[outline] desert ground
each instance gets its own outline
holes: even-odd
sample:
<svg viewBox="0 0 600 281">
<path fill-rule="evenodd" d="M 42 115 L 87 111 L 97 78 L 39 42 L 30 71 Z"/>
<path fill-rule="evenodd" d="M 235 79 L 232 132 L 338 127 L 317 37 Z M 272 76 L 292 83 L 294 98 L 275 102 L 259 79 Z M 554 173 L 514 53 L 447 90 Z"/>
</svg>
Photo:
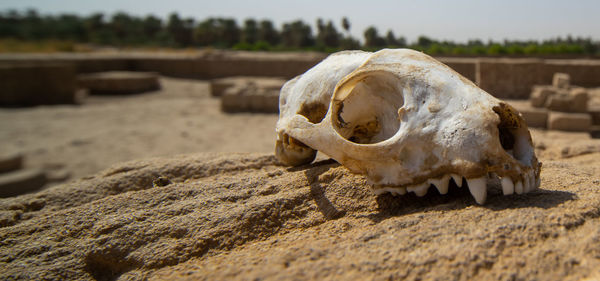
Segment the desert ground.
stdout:
<svg viewBox="0 0 600 281">
<path fill-rule="evenodd" d="M 162 91 L 121 97 L 86 97 L 82 104 L 0 109 L 0 153 L 21 152 L 26 158 L 25 166 L 70 174 L 69 179 L 49 185 L 40 192 L 0 200 L 0 280 L 413 280 L 599 280 L 600 273 L 600 141 L 587 134 L 531 129 L 536 152 L 543 165 L 540 189 L 527 194 L 506 196 L 492 187 L 486 205 L 477 205 L 465 188 L 451 187 L 449 194 L 441 195 L 431 188 L 426 197 L 373 195 L 362 176 L 349 173 L 347 169 L 322 155 L 312 164 L 294 168 L 280 166 L 273 155 L 277 116 L 273 114 L 221 114 L 219 100 L 210 96 L 207 81 L 161 78 Z"/>
<path fill-rule="evenodd" d="M 219 99 L 210 97 L 209 82 L 205 81 L 168 78 L 161 78 L 162 90 L 128 96 L 86 96 L 80 105 L 43 106 L 24 108 L 0 108 L 0 155 L 17 152 L 25 155 L 25 167 L 41 168 L 49 172 L 68 173 L 71 179 L 89 176 L 119 162 L 160 156 L 204 152 L 261 152 L 268 153 L 274 151 L 276 114 L 221 114 Z"/>
</svg>

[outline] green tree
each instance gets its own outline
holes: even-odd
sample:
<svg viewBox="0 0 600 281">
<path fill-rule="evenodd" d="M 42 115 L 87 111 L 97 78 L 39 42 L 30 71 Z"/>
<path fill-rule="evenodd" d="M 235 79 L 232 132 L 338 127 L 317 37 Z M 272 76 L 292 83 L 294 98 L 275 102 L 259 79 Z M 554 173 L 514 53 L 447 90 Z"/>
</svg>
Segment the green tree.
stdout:
<svg viewBox="0 0 600 281">
<path fill-rule="evenodd" d="M 380 37 L 377 30 L 374 26 L 371 26 L 366 29 L 364 33 L 365 41 L 365 46 L 368 48 L 380 48 L 385 47 L 386 43 L 384 38 Z"/>
<path fill-rule="evenodd" d="M 142 24 L 143 34 L 146 42 L 156 42 L 158 39 L 158 37 L 163 29 L 163 25 L 161 19 L 151 15 L 144 17 Z"/>
<path fill-rule="evenodd" d="M 303 48 L 313 46 L 314 40 L 312 33 L 311 27 L 300 20 L 298 20 L 291 23 L 284 23 L 281 34 L 282 42 L 285 47 L 298 48 Z"/>
<path fill-rule="evenodd" d="M 192 45 L 193 39 L 193 33 L 194 19 L 180 19 L 177 13 L 172 13 L 169 17 L 166 28 L 172 40 L 175 45 L 184 47 Z"/>
<path fill-rule="evenodd" d="M 317 40 L 317 45 L 331 48 L 335 48 L 339 47 L 340 43 L 341 36 L 340 35 L 331 21 L 329 21 L 325 26 L 320 18 L 317 22 L 318 29 Z"/>
<path fill-rule="evenodd" d="M 258 41 L 266 42 L 272 46 L 279 44 L 280 40 L 280 35 L 278 31 L 274 28 L 274 26 L 271 21 L 267 20 L 262 20 L 259 25 L 258 36 Z"/>
<path fill-rule="evenodd" d="M 343 17 L 342 20 L 342 27 L 345 31 L 347 33 L 345 34 L 349 36 L 351 25 L 349 21 L 346 17 Z"/>
<path fill-rule="evenodd" d="M 435 40 L 433 40 L 428 37 L 421 35 L 423 36 L 419 36 L 417 40 L 417 45 L 423 48 L 429 48 L 432 44 L 436 43 Z"/>
<path fill-rule="evenodd" d="M 256 43 L 257 40 L 258 42 L 259 31 L 257 22 L 253 19 L 248 19 L 246 20 L 245 20 L 243 29 L 241 35 L 241 42 L 246 43 L 252 44 Z"/>
</svg>

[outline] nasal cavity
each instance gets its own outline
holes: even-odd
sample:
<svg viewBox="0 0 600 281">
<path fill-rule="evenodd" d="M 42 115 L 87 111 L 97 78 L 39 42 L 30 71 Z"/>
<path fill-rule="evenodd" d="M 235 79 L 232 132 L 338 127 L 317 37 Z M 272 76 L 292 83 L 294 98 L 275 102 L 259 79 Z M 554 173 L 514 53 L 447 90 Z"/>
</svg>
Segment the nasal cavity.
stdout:
<svg viewBox="0 0 600 281">
<path fill-rule="evenodd" d="M 533 148 L 530 135 L 524 120 L 520 117 L 517 111 L 509 105 L 501 102 L 498 106 L 493 107 L 494 112 L 499 116 L 500 120 L 498 125 L 499 141 L 503 149 L 514 158 L 523 163 L 524 164 L 528 164 L 533 154 Z"/>
<path fill-rule="evenodd" d="M 398 110 L 403 104 L 403 100 L 402 91 L 398 84 L 397 78 L 389 74 L 381 72 L 368 74 L 369 75 L 346 82 L 346 84 L 340 87 L 334 95 L 334 110 L 332 115 L 333 126 L 338 133 L 344 138 L 352 142 L 362 144 L 371 144 L 383 141 L 393 136 L 400 129 L 400 121 L 398 117 Z"/>
<path fill-rule="evenodd" d="M 324 104 L 314 102 L 316 103 L 308 103 L 302 104 L 298 112 L 297 113 L 307 118 L 311 123 L 315 124 L 319 123 L 323 120 L 327 113 L 328 107 Z"/>
</svg>

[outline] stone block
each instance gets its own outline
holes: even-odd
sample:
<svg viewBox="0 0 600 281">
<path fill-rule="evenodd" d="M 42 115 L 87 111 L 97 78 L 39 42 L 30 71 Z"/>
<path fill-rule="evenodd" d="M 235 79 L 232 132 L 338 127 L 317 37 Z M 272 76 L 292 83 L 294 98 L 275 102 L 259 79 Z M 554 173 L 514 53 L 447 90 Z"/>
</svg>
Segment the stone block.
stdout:
<svg viewBox="0 0 600 281">
<path fill-rule="evenodd" d="M 525 120 L 528 126 L 528 127 L 547 128 L 548 112 L 546 109 L 530 108 L 532 109 L 524 110 L 520 110 L 520 112 Z"/>
<path fill-rule="evenodd" d="M 548 97 L 546 103 L 545 107 L 553 111 L 568 112 L 578 112 L 580 113 L 587 112 L 588 95 L 586 90 L 582 88 L 574 88 L 571 90 L 559 89 L 556 94 Z"/>
<path fill-rule="evenodd" d="M 147 72 L 112 71 L 104 72 L 78 75 L 78 82 L 80 87 L 88 89 L 90 94 L 97 95 L 117 95 L 141 93 L 160 89 L 160 85 L 157 73 Z"/>
<path fill-rule="evenodd" d="M 568 89 L 570 85 L 570 75 L 566 73 L 555 73 L 553 76 L 552 82 L 552 86 L 561 89 Z"/>
<path fill-rule="evenodd" d="M 11 154 L 0 155 L 0 173 L 4 173 L 16 170 L 21 169 L 23 165 L 23 155 L 19 153 L 9 153 Z"/>
<path fill-rule="evenodd" d="M 588 112 L 591 116 L 593 125 L 600 125 L 600 106 L 596 106 L 588 108 Z"/>
<path fill-rule="evenodd" d="M 258 88 L 279 91 L 283 85 L 287 80 L 279 78 L 261 77 L 228 77 L 226 78 L 214 79 L 210 81 L 211 93 L 212 97 L 217 97 L 222 96 L 226 89 L 234 86 L 238 86 L 242 87 L 247 86 L 253 84 Z"/>
<path fill-rule="evenodd" d="M 547 127 L 548 111 L 547 109 L 541 108 L 532 107 L 531 105 L 524 101 L 514 100 L 508 101 L 522 116 L 526 122 L 528 127 L 545 128 Z"/>
<path fill-rule="evenodd" d="M 496 97 L 503 99 L 527 99 L 531 92 L 532 86 L 538 84 L 542 84 L 540 70 L 544 60 L 538 59 L 479 59 L 477 64 L 476 83 L 479 87 Z"/>
<path fill-rule="evenodd" d="M 556 94 L 556 90 L 551 86 L 547 86 L 543 85 L 545 86 L 534 86 L 530 98 L 531 105 L 534 107 L 544 107 L 548 98 L 548 97 L 552 96 Z"/>
<path fill-rule="evenodd" d="M 576 88 L 572 88 L 569 92 L 569 96 L 570 96 L 572 100 L 572 103 L 570 108 L 572 113 L 573 112 L 587 112 L 589 96 L 587 90 L 584 88 L 578 87 L 574 87 Z"/>
<path fill-rule="evenodd" d="M 590 127 L 590 136 L 593 138 L 600 138 L 600 125 L 594 125 Z"/>
<path fill-rule="evenodd" d="M 226 89 L 221 98 L 221 108 L 223 112 L 233 113 L 238 112 L 276 113 L 278 113 L 279 91 L 277 90 L 271 90 L 259 88 L 255 86 L 238 86 L 240 85 Z"/>
<path fill-rule="evenodd" d="M 28 169 L 24 170 L 20 170 L 2 174 L 0 174 L 0 198 L 3 198 L 15 196 L 35 191 L 41 189 L 46 183 L 46 178 L 45 174 L 42 170 L 34 169 Z"/>
<path fill-rule="evenodd" d="M 591 118 L 590 114 L 584 113 L 572 113 L 554 112 L 550 112 L 548 119 L 548 129 L 554 130 L 573 131 L 584 131 L 586 132 L 590 130 L 591 122 Z"/>
<path fill-rule="evenodd" d="M 46 63 L 38 62 L 40 63 L 22 63 L 0 64 L 0 106 L 27 106 L 45 104 L 65 104 L 75 103 L 77 86 L 76 83 L 75 66 L 70 64 Z"/>
<path fill-rule="evenodd" d="M 542 74 L 542 82 L 545 84 L 551 82 L 554 75 L 557 72 L 570 74 L 570 85 L 576 85 L 584 87 L 596 87 L 600 86 L 600 60 L 596 59 L 545 59 Z"/>
</svg>

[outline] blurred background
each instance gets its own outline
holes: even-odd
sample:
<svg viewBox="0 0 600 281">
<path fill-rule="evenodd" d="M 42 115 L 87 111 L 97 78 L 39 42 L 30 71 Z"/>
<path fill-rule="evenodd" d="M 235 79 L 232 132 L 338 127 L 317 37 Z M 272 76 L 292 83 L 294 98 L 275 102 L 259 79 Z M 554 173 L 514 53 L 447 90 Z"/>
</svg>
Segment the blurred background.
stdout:
<svg viewBox="0 0 600 281">
<path fill-rule="evenodd" d="M 211 1 L 149 1 L 3 0 L 0 4 L 0 167 L 0 196 L 6 197 L 89 176 L 122 161 L 186 153 L 209 152 L 253 152 L 272 153 L 276 136 L 274 129 L 277 119 L 279 90 L 285 81 L 304 72 L 333 52 L 352 49 L 375 51 L 384 48 L 411 48 L 432 55 L 493 95 L 507 100 L 521 111 L 527 122 L 542 134 L 548 130 L 576 131 L 577 138 L 598 136 L 600 121 L 600 27 L 597 17 L 600 1 L 382 1 L 249 1 L 233 0 Z"/>
</svg>

